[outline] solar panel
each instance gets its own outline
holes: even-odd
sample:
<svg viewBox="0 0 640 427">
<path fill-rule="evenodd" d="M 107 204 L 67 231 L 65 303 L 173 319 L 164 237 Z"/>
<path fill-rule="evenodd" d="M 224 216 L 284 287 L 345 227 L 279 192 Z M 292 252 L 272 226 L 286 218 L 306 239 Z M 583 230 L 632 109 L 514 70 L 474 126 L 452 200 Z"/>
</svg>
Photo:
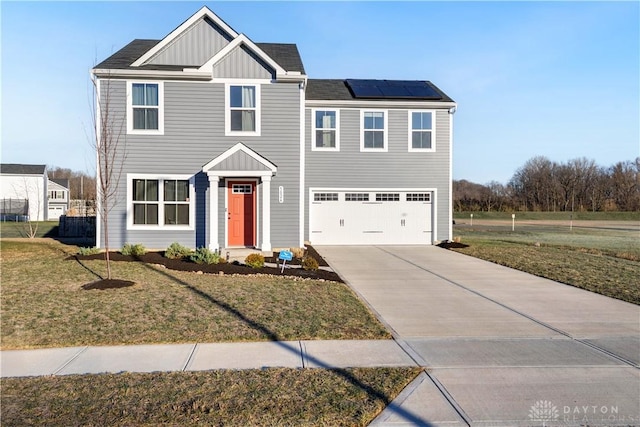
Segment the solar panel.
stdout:
<svg viewBox="0 0 640 427">
<path fill-rule="evenodd" d="M 371 98 L 394 99 L 420 99 L 439 100 L 443 98 L 430 84 L 424 81 L 388 80 L 375 80 L 347 79 L 346 82 L 355 98 Z"/>
</svg>

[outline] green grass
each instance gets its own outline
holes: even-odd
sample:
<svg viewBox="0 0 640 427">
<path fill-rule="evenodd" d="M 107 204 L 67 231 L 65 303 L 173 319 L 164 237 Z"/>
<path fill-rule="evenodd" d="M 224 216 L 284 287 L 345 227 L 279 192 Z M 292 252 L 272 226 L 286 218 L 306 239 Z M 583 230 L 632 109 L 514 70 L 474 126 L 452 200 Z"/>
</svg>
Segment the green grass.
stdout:
<svg viewBox="0 0 640 427">
<path fill-rule="evenodd" d="M 515 212 L 517 220 L 542 220 L 569 221 L 572 216 L 574 220 L 613 221 L 640 221 L 640 212 L 546 212 Z M 468 212 L 453 212 L 454 219 L 466 220 L 470 220 L 470 214 L 474 214 L 474 219 L 501 220 L 507 220 L 511 221 L 511 216 L 513 212 Z"/>
<path fill-rule="evenodd" d="M 592 228 L 569 231 L 568 227 L 556 227 L 545 224 L 539 225 L 521 226 L 513 233 L 509 227 L 499 226 L 475 226 L 459 225 L 454 227 L 454 236 L 460 236 L 461 242 L 471 246 L 456 251 L 540 276 L 636 304 L 640 304 L 640 288 L 637 281 L 640 276 L 640 242 L 637 231 L 620 229 L 604 229 Z"/>
<path fill-rule="evenodd" d="M 0 236 L 4 238 L 28 238 L 29 223 L 23 222 L 9 222 L 11 221 L 4 222 L 0 221 Z M 37 225 L 37 231 L 35 237 L 39 238 L 44 237 L 56 237 L 58 233 L 57 229 L 59 225 L 59 221 L 42 221 L 38 222 L 34 222 L 31 224 L 34 229 Z"/>
<path fill-rule="evenodd" d="M 97 279 L 94 273 L 105 275 L 105 261 L 85 261 L 65 260 L 78 249 L 52 241 L 41 242 L 25 241 L 1 241 L 0 259 L 2 263 L 2 288 L 0 317 L 2 348 L 7 349 L 91 345 L 312 339 L 375 339 L 390 338 L 389 334 L 370 312 L 345 285 L 340 283 L 266 276 L 223 276 L 174 271 L 141 263 L 112 262 L 113 278 L 135 281 L 136 285 L 128 288 L 84 291 L 81 286 Z"/>
<path fill-rule="evenodd" d="M 320 425 L 343 426 L 365 426 L 420 372 L 419 368 L 360 368 L 340 370 L 306 369 L 271 369 L 263 370 L 154 373 L 146 374 L 136 373 L 2 379 L 2 426 L 55 425 L 107 425 L 111 426 L 168 424 L 184 426 L 215 425 L 238 426 L 301 426 Z"/>
</svg>

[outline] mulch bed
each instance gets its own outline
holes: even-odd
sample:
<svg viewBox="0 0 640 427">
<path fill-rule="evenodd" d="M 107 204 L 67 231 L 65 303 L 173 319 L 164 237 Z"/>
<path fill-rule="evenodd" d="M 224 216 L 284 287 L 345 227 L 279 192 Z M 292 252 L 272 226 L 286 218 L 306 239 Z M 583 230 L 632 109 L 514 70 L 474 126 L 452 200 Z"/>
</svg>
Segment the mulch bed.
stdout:
<svg viewBox="0 0 640 427">
<path fill-rule="evenodd" d="M 286 268 L 282 274 L 279 268 L 266 267 L 255 269 L 237 262 L 231 263 L 224 263 L 208 265 L 206 264 L 197 264 L 186 259 L 170 259 L 163 256 L 165 252 L 149 252 L 141 256 L 125 256 L 118 252 L 110 252 L 110 258 L 112 261 L 135 262 L 142 262 L 148 264 L 154 264 L 161 265 L 169 269 L 181 271 L 200 272 L 214 274 L 237 274 L 245 275 L 258 274 L 266 274 L 286 276 L 292 276 L 313 279 L 319 279 L 340 282 L 344 282 L 336 273 L 319 269 L 316 271 L 309 271 L 298 268 Z M 104 253 L 91 255 L 75 255 L 69 258 L 77 260 L 104 260 Z M 319 265 L 328 266 L 325 260 L 320 257 L 314 249 L 314 258 L 318 261 Z M 271 262 L 275 263 L 275 259 L 266 257 L 265 262 Z"/>
<path fill-rule="evenodd" d="M 320 255 L 313 247 L 308 245 L 306 248 L 306 255 L 315 258 L 319 266 L 329 267 L 329 265 Z M 273 252 L 273 255 L 270 257 L 265 257 L 265 262 L 273 263 L 277 264 L 281 262 L 278 258 L 280 252 Z M 294 258 L 294 259 L 286 264 L 292 264 L 301 265 L 302 260 L 298 258 Z"/>
</svg>

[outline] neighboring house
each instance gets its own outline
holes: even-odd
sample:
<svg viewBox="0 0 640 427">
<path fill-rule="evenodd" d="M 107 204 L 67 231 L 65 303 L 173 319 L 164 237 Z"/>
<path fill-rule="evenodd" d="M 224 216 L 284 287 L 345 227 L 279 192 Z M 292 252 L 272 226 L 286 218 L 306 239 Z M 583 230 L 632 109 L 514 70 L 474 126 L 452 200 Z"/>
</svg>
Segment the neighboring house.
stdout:
<svg viewBox="0 0 640 427">
<path fill-rule="evenodd" d="M 41 221 L 45 220 L 48 210 L 47 192 L 48 182 L 45 165 L 6 164 L 2 163 L 0 167 L 0 205 L 2 220 L 22 220 Z"/>
<path fill-rule="evenodd" d="M 58 220 L 61 215 L 66 215 L 70 205 L 70 194 L 69 179 L 50 179 L 48 182 L 48 220 Z"/>
<path fill-rule="evenodd" d="M 295 44 L 254 43 L 246 35 L 236 32 L 205 6 L 161 40 L 135 40 L 92 69 L 99 97 L 97 115 L 108 111 L 113 132 L 121 130 L 126 152 L 116 204 L 109 216 L 110 242 L 113 248 L 127 243 L 141 243 L 150 248 L 164 248 L 174 241 L 190 247 L 206 246 L 212 249 L 235 247 L 254 247 L 264 250 L 302 246 L 306 240 L 313 244 L 429 244 L 451 238 L 451 191 L 452 119 L 457 104 L 429 81 L 344 80 L 309 79 Z M 105 237 L 98 231 L 98 247 Z"/>
</svg>

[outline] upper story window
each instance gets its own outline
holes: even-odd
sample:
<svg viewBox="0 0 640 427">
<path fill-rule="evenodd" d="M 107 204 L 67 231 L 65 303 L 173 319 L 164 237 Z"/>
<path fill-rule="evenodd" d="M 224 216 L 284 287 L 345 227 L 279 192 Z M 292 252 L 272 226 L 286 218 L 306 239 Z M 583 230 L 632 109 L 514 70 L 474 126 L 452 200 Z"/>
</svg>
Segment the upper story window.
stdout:
<svg viewBox="0 0 640 427">
<path fill-rule="evenodd" d="M 53 190 L 49 191 L 49 199 L 52 200 L 65 200 L 65 193 L 64 191 L 56 190 Z"/>
<path fill-rule="evenodd" d="M 128 82 L 127 91 L 127 127 L 128 133 L 136 134 L 162 134 L 164 130 L 163 85 L 161 82 Z"/>
<path fill-rule="evenodd" d="M 226 134 L 240 134 L 259 135 L 260 131 L 260 85 L 227 85 L 226 118 Z"/>
<path fill-rule="evenodd" d="M 312 136 L 312 150 L 317 151 L 339 151 L 339 110 L 312 110 L 313 129 Z"/>
<path fill-rule="evenodd" d="M 434 132 L 434 128 L 433 124 L 434 120 L 434 112 L 430 111 L 409 111 L 409 151 L 435 151 L 434 141 L 435 143 Z"/>
<path fill-rule="evenodd" d="M 130 203 L 130 211 L 128 225 L 138 229 L 156 229 L 160 227 L 167 227 L 183 229 L 192 229 L 194 224 L 194 191 L 192 182 L 185 176 L 174 176 L 162 177 L 150 175 L 130 175 L 128 179 L 130 183 L 128 194 L 128 203 Z"/>
<path fill-rule="evenodd" d="M 361 151 L 387 151 L 387 111 L 362 111 L 361 116 Z"/>
</svg>

